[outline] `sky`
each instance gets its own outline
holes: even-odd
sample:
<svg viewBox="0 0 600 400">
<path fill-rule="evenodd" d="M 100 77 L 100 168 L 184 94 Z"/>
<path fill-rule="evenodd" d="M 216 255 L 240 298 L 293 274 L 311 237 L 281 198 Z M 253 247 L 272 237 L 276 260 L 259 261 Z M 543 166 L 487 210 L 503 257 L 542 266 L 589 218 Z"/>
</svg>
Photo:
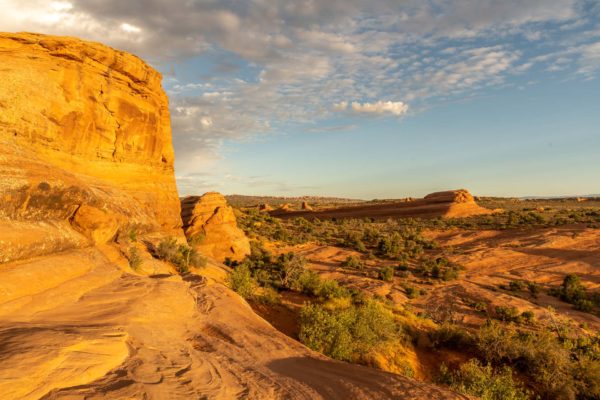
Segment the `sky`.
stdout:
<svg viewBox="0 0 600 400">
<path fill-rule="evenodd" d="M 277 195 L 283 196 L 316 195 L 369 199 L 378 198 L 419 197 L 435 191 L 466 187 L 476 195 L 515 196 L 600 194 L 600 0 L 129 0 L 0 0 L 0 31 L 13 32 L 23 31 L 75 36 L 104 43 L 142 57 L 163 74 L 163 85 L 169 96 L 176 158 L 175 170 L 180 196 L 215 190 L 228 194 Z"/>
</svg>

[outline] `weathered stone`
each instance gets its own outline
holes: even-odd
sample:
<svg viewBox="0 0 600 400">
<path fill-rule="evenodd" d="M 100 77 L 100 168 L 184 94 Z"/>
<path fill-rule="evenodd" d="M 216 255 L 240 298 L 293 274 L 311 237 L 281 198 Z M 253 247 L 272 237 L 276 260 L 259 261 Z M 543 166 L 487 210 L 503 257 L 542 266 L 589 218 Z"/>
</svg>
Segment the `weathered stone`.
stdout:
<svg viewBox="0 0 600 400">
<path fill-rule="evenodd" d="M 250 253 L 249 241 L 242 230 L 238 228 L 236 218 L 232 208 L 227 203 L 225 198 L 219 193 L 212 192 L 199 196 L 192 196 L 184 198 L 181 203 L 184 231 L 188 239 L 198 239 L 194 246 L 203 254 L 221 261 L 227 258 L 234 260 L 240 260 Z"/>
<path fill-rule="evenodd" d="M 2 83 L 0 87 L 0 177 L 0 218 L 25 221 L 70 220 L 94 242 L 109 240 L 114 230 L 126 224 L 134 224 L 148 231 L 169 231 L 177 234 L 181 225 L 179 203 L 173 171 L 173 153 L 167 97 L 161 87 L 161 75 L 135 56 L 98 44 L 70 38 L 30 34 L 5 34 L 0 34 L 0 64 L 2 68 Z M 102 217 L 103 228 L 91 227 L 91 218 Z"/>
</svg>

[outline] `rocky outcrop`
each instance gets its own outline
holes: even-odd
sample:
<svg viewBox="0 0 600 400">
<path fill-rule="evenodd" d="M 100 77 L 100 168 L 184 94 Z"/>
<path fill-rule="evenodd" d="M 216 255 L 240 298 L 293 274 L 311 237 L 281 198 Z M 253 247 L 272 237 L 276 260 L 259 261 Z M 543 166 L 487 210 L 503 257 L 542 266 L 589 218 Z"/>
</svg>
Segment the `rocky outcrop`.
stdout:
<svg viewBox="0 0 600 400">
<path fill-rule="evenodd" d="M 185 234 L 202 254 L 224 262 L 226 258 L 239 261 L 243 259 L 246 255 L 250 254 L 250 248 L 249 241 L 242 230 L 237 227 L 237 222 L 233 209 L 228 205 L 226 200 L 220 193 L 210 192 L 200 196 L 188 196 L 181 201 L 182 217 Z"/>
<path fill-rule="evenodd" d="M 426 195 L 424 199 L 431 203 L 472 203 L 475 201 L 473 196 L 467 190 L 463 189 L 458 190 L 437 192 Z"/>
<path fill-rule="evenodd" d="M 112 240 L 119 232 L 133 226 L 142 231 L 180 232 L 179 202 L 173 171 L 174 160 L 167 98 L 161 86 L 161 75 L 137 57 L 102 45 L 69 38 L 30 34 L 0 34 L 0 64 L 2 68 L 0 91 L 0 223 L 7 220 L 28 222 L 53 221 L 67 221 L 92 243 L 102 243 Z"/>
<path fill-rule="evenodd" d="M 266 203 L 263 203 L 258 206 L 258 210 L 261 212 L 268 212 L 273 210 L 273 207 Z"/>
<path fill-rule="evenodd" d="M 471 194 L 465 189 L 432 193 L 421 199 L 404 199 L 376 204 L 366 204 L 357 206 L 332 208 L 325 210 L 313 211 L 305 210 L 301 211 L 281 210 L 272 211 L 271 215 L 282 218 L 304 217 L 309 218 L 378 218 L 382 219 L 392 217 L 417 217 L 428 218 L 441 217 L 445 218 L 458 217 L 466 217 L 475 215 L 488 214 L 494 212 L 478 205 Z"/>
<path fill-rule="evenodd" d="M 303 210 L 312 211 L 313 209 L 313 207 L 309 205 L 306 201 L 303 201 L 301 205 L 301 209 Z"/>
</svg>

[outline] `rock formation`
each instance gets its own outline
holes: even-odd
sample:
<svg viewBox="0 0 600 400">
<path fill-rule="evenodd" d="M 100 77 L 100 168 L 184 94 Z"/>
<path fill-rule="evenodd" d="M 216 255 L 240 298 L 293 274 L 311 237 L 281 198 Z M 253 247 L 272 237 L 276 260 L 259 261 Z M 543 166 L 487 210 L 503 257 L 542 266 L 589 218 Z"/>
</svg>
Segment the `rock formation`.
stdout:
<svg viewBox="0 0 600 400">
<path fill-rule="evenodd" d="M 281 211 L 288 212 L 293 211 L 293 206 L 289 203 L 284 203 L 286 204 L 283 204 L 277 209 Z"/>
<path fill-rule="evenodd" d="M 262 212 L 268 212 L 273 210 L 273 206 L 272 208 L 269 204 L 265 203 L 263 203 L 258 206 L 258 210 Z"/>
<path fill-rule="evenodd" d="M 301 205 L 301 209 L 304 210 L 311 211 L 314 209 L 305 201 L 303 201 Z"/>
<path fill-rule="evenodd" d="M 184 198 L 181 202 L 182 216 L 185 235 L 189 238 L 199 238 L 194 246 L 203 254 L 221 261 L 228 259 L 240 261 L 250 253 L 249 241 L 242 230 L 238 228 L 234 211 L 227 203 L 225 198 L 221 194 L 214 192 L 210 192 L 200 196 L 192 196 Z"/>
<path fill-rule="evenodd" d="M 316 211 L 302 210 L 304 211 L 276 210 L 270 213 L 274 216 L 284 218 L 304 217 L 311 218 L 361 218 L 365 217 L 382 219 L 392 217 L 421 217 L 425 218 L 440 217 L 446 218 L 457 217 L 464 217 L 491 213 L 494 211 L 478 206 L 472 195 L 465 189 L 452 191 L 438 192 L 430 194 L 421 199 L 403 199 L 376 204 L 367 204 L 355 206 L 347 206 Z"/>
<path fill-rule="evenodd" d="M 173 171 L 174 158 L 167 97 L 161 87 L 161 75 L 137 57 L 100 45 L 70 38 L 28 34 L 0 34 L 0 63 L 2 70 L 0 89 L 0 174 L 3 178 L 0 183 L 0 219 L 18 221 L 70 221 L 75 229 L 94 243 L 108 242 L 120 231 L 135 224 L 139 230 L 180 232 L 179 204 Z"/>
</svg>

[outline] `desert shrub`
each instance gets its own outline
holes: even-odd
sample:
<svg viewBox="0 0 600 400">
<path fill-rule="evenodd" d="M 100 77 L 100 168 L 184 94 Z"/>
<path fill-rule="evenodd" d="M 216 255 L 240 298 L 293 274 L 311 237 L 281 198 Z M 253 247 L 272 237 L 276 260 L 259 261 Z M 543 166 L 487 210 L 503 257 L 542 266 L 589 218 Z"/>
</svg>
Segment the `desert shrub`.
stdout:
<svg viewBox="0 0 600 400">
<path fill-rule="evenodd" d="M 443 323 L 434 331 L 430 335 L 431 342 L 433 347 L 446 347 L 456 349 L 460 349 L 467 348 L 473 345 L 474 340 L 473 339 L 469 332 L 455 324 L 447 323 Z"/>
<path fill-rule="evenodd" d="M 138 269 L 142 264 L 142 259 L 140 255 L 139 254 L 138 250 L 135 246 L 131 246 L 129 249 L 128 254 L 128 259 L 129 265 L 134 271 Z"/>
<path fill-rule="evenodd" d="M 394 274 L 394 268 L 391 266 L 387 266 L 379 269 L 378 274 L 379 279 L 384 280 L 382 281 L 390 282 L 393 280 Z"/>
<path fill-rule="evenodd" d="M 156 250 L 156 254 L 159 259 L 175 264 L 178 260 L 180 256 L 179 249 L 179 244 L 175 238 L 166 238 L 160 242 Z"/>
<path fill-rule="evenodd" d="M 496 306 L 495 311 L 497 318 L 503 321 L 508 322 L 512 322 L 517 320 L 519 316 L 519 313 L 517 308 L 516 307 Z"/>
<path fill-rule="evenodd" d="M 594 308 L 594 303 L 590 300 L 585 299 L 581 299 L 577 301 L 576 301 L 574 305 L 575 309 L 585 312 L 592 312 Z"/>
<path fill-rule="evenodd" d="M 549 332 L 521 332 L 504 328 L 493 322 L 487 324 L 480 329 L 476 336 L 476 345 L 483 359 L 494 364 L 512 365 L 521 373 L 528 377 L 538 392 L 546 398 L 560 399 L 565 398 L 573 398 L 582 390 L 577 388 L 581 385 L 574 373 L 576 369 L 569 351 L 563 347 L 557 338 Z"/>
<path fill-rule="evenodd" d="M 247 265 L 243 264 L 234 269 L 229 275 L 228 280 L 230 286 L 232 290 L 236 291 L 239 295 L 247 299 L 252 297 L 256 289 L 257 284 L 252 275 Z"/>
<path fill-rule="evenodd" d="M 352 269 L 356 269 L 361 271 L 365 268 L 364 264 L 358 257 L 354 256 L 349 256 L 341 263 L 342 267 Z"/>
<path fill-rule="evenodd" d="M 159 259 L 166 261 L 174 265 L 177 270 L 180 274 L 188 273 L 190 267 L 194 267 L 201 268 L 205 266 L 207 262 L 206 258 L 201 255 L 192 247 L 185 244 L 181 244 L 174 238 L 166 238 L 160 242 L 156 249 L 155 254 Z"/>
<path fill-rule="evenodd" d="M 568 274 L 564 279 L 559 292 L 559 297 L 564 301 L 575 304 L 577 302 L 586 298 L 585 288 L 583 286 L 580 279 L 577 275 L 573 274 Z"/>
<path fill-rule="evenodd" d="M 521 280 L 516 280 L 518 281 L 511 281 L 509 284 L 509 289 L 512 291 L 523 291 L 527 288 L 527 284 L 526 282 Z"/>
<path fill-rule="evenodd" d="M 535 319 L 535 315 L 532 311 L 528 310 L 521 313 L 520 318 L 521 322 L 528 324 L 530 324 L 534 323 Z"/>
<path fill-rule="evenodd" d="M 592 295 L 588 294 L 579 277 L 574 274 L 568 274 L 564 279 L 560 287 L 556 288 L 550 289 L 549 294 L 557 297 L 566 302 L 573 304 L 575 309 L 586 312 L 592 312 L 595 306 L 600 304 L 600 299 L 597 293 Z"/>
<path fill-rule="evenodd" d="M 421 291 L 413 286 L 408 284 L 402 285 L 406 295 L 409 299 L 413 299 L 418 297 L 421 295 Z"/>
<path fill-rule="evenodd" d="M 318 292 L 321 285 L 321 279 L 318 274 L 313 271 L 305 270 L 299 275 L 297 280 L 291 285 L 291 289 L 305 294 L 312 295 L 316 296 Z"/>
<path fill-rule="evenodd" d="M 540 290 L 540 287 L 537 283 L 533 282 L 527 282 L 527 286 L 529 293 L 533 296 L 531 297 L 537 298 L 539 294 Z"/>
<path fill-rule="evenodd" d="M 387 310 L 380 304 L 374 301 L 368 301 L 362 305 L 352 305 L 343 309 L 330 309 L 322 305 L 307 303 L 302 309 L 300 315 L 300 329 L 299 338 L 306 345 L 312 349 L 323 353 L 333 358 L 349 361 L 356 357 L 360 357 L 365 355 L 376 346 L 397 336 L 399 332 L 399 327 L 395 322 L 392 313 Z"/>
<path fill-rule="evenodd" d="M 472 359 L 467 362 L 462 364 L 458 370 L 452 372 L 444 365 L 441 366 L 438 382 L 449 386 L 453 389 L 461 393 L 478 397 L 484 400 L 526 400 L 531 398 L 531 394 L 519 383 L 514 380 L 512 369 L 506 366 L 499 369 L 494 369 L 490 364 L 482 365 L 477 359 Z"/>
<path fill-rule="evenodd" d="M 133 228 L 129 230 L 129 240 L 133 243 L 137 242 L 138 238 L 138 233 L 136 228 Z"/>
<path fill-rule="evenodd" d="M 281 303 L 281 297 L 276 289 L 272 287 L 268 286 L 263 288 L 262 288 L 259 294 L 255 296 L 255 299 L 258 303 L 271 306 Z"/>
<path fill-rule="evenodd" d="M 350 297 L 349 291 L 345 288 L 339 285 L 338 281 L 332 280 L 322 280 L 316 292 L 317 296 L 323 299 L 332 299 L 337 298 Z"/>
<path fill-rule="evenodd" d="M 425 277 L 429 277 L 446 281 L 452 280 L 458 278 L 461 267 L 452 263 L 446 257 L 438 257 L 436 258 L 431 258 L 423 259 L 417 267 L 415 271 Z"/>
<path fill-rule="evenodd" d="M 301 275 L 305 271 L 306 261 L 304 258 L 293 253 L 287 253 L 279 256 L 275 265 L 275 267 L 278 271 L 279 275 L 280 283 L 283 288 L 291 288 L 293 284 Z"/>
</svg>

